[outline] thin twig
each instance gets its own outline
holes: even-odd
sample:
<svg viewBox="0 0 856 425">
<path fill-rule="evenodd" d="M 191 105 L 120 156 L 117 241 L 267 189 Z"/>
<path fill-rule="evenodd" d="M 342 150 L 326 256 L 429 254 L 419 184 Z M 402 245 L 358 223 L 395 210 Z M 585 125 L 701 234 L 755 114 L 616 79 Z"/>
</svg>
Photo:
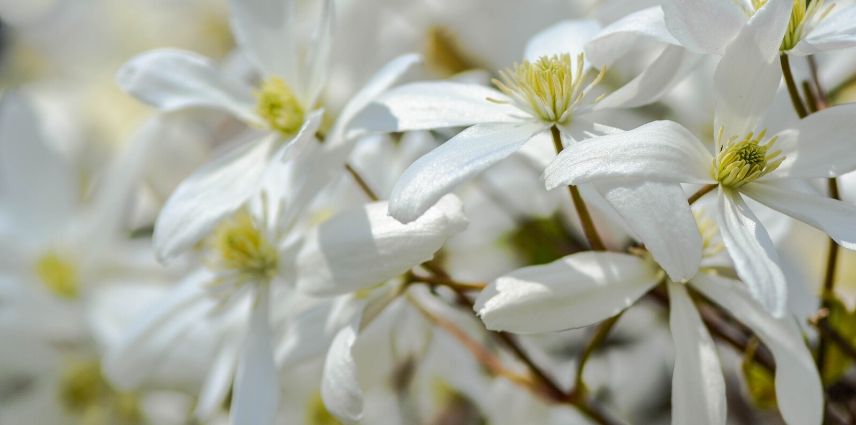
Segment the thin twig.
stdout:
<svg viewBox="0 0 856 425">
<path fill-rule="evenodd" d="M 782 54 L 780 57 L 780 62 L 783 74 L 791 101 L 795 111 L 800 118 L 800 119 L 805 118 L 808 114 L 806 109 L 800 97 L 798 89 L 793 77 L 788 56 L 787 54 Z"/>
<path fill-rule="evenodd" d="M 702 197 L 708 193 L 712 191 L 717 188 L 717 184 L 707 184 L 701 188 L 693 194 L 687 199 L 688 205 L 692 205 Z"/>
<path fill-rule="evenodd" d="M 591 216 L 585 202 L 582 198 L 577 187 L 573 185 L 568 186 L 572 202 L 577 212 L 582 228 L 591 248 L 596 251 L 602 251 L 606 250 L 605 246 L 597 231 Z M 556 126 L 551 126 L 551 133 L 555 149 L 557 154 L 563 150 L 563 145 L 561 141 L 561 136 L 559 130 Z"/>
<path fill-rule="evenodd" d="M 376 193 L 371 188 L 363 178 L 350 164 L 346 163 L 344 167 L 350 174 L 361 189 L 367 196 L 371 201 L 377 201 L 380 199 Z"/>
</svg>

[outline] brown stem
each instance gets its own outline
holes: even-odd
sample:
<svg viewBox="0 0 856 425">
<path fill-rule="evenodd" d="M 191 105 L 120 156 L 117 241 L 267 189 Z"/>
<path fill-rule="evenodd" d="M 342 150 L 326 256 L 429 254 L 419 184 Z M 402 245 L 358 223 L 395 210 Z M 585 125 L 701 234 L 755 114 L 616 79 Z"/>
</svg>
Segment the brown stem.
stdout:
<svg viewBox="0 0 856 425">
<path fill-rule="evenodd" d="M 354 180 L 371 201 L 377 201 L 380 199 L 376 193 L 371 188 L 363 178 L 350 164 L 346 163 L 344 167 L 353 178 Z"/>
<path fill-rule="evenodd" d="M 702 197 L 708 193 L 716 189 L 717 185 L 715 184 L 707 184 L 701 188 L 687 199 L 688 205 L 692 205 Z"/>
<path fill-rule="evenodd" d="M 582 198 L 576 185 L 570 185 L 569 190 L 572 202 L 577 212 L 582 228 L 591 248 L 596 251 L 602 251 L 606 250 L 605 246 L 597 231 L 591 216 L 585 202 Z M 556 126 L 552 126 L 551 129 L 552 138 L 556 152 L 560 153 L 563 149 L 560 132 Z"/>
<path fill-rule="evenodd" d="M 624 311 L 606 320 L 600 324 L 583 350 L 578 361 L 574 384 L 570 394 L 570 398 L 581 397 L 585 394 L 586 390 L 583 377 L 586 364 L 589 359 L 596 349 L 601 346 L 608 336 L 610 332 L 622 315 Z"/>
<path fill-rule="evenodd" d="M 780 62 L 784 78 L 793 107 L 800 119 L 805 118 L 808 114 L 806 109 L 800 97 L 798 89 L 792 74 L 791 68 L 787 54 L 782 54 L 780 57 Z"/>
<path fill-rule="evenodd" d="M 429 275 L 416 274 L 414 273 L 411 278 L 413 281 L 425 283 L 432 285 L 446 286 L 455 290 L 464 291 L 480 291 L 485 288 L 486 284 L 482 282 L 463 282 L 452 279 L 448 277 L 440 276 L 435 274 Z"/>
</svg>

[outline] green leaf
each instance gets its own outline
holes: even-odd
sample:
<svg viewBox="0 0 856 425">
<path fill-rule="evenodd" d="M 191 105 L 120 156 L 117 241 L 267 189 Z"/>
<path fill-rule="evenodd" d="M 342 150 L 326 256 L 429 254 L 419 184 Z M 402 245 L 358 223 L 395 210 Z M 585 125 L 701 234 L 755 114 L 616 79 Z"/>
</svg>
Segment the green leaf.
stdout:
<svg viewBox="0 0 856 425">
<path fill-rule="evenodd" d="M 843 302 L 838 299 L 833 297 L 828 299 L 829 313 L 825 321 L 828 326 L 852 344 L 856 346 L 856 311 L 847 309 Z M 827 349 L 822 376 L 824 381 L 827 385 L 832 384 L 841 379 L 853 364 L 853 359 L 842 351 L 835 342 L 829 341 L 827 345 Z"/>
<path fill-rule="evenodd" d="M 771 409 L 776 407 L 776 397 L 774 379 L 773 373 L 754 361 L 755 353 L 759 345 L 758 340 L 754 339 L 749 343 L 743 358 L 742 366 L 742 370 L 750 397 L 755 406 L 763 410 Z"/>
</svg>

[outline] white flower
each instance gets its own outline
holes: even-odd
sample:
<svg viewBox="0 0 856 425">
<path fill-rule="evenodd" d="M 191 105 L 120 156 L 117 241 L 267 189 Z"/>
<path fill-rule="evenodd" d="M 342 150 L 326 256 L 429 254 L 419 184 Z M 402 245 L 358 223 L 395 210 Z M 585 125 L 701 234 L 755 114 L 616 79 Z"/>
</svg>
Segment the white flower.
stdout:
<svg viewBox="0 0 856 425">
<path fill-rule="evenodd" d="M 305 210 L 329 180 L 309 171 L 317 168 L 341 171 L 339 152 L 324 150 L 321 144 L 308 145 L 304 159 L 269 168 L 262 192 L 229 217 L 220 220 L 208 239 L 204 266 L 189 275 L 181 285 L 153 306 L 110 353 L 107 363 L 108 375 L 123 388 L 137 387 L 146 379 L 146 371 L 173 350 L 172 346 L 201 321 L 223 329 L 215 361 L 203 386 L 197 416 L 204 418 L 212 414 L 235 380 L 231 419 L 234 424 L 271 424 L 276 414 L 279 391 L 277 362 L 295 364 L 306 358 L 322 354 L 333 335 L 348 323 L 324 318 L 334 314 L 330 304 L 306 299 L 292 289 L 295 284 L 317 286 L 323 290 L 347 292 L 351 287 L 367 287 L 394 277 L 429 259 L 448 237 L 459 230 L 463 219 L 459 201 L 451 198 L 442 203 L 435 214 L 418 223 L 403 225 L 386 216 L 386 203 L 379 203 L 343 212 L 318 227 L 306 228 Z M 323 332 L 315 332 L 326 321 L 331 328 Z M 278 343 L 281 327 L 288 332 Z"/>
<path fill-rule="evenodd" d="M 725 385 L 714 343 L 688 293 L 688 288 L 692 288 L 728 311 L 753 331 L 772 353 L 776 364 L 775 377 L 776 393 L 781 413 L 789 425 L 817 425 L 821 423 L 823 412 L 823 390 L 813 359 L 794 321 L 789 318 L 777 319 L 765 312 L 762 306 L 753 301 L 740 282 L 701 271 L 686 284 L 667 282 L 670 306 L 670 325 L 675 348 L 675 361 L 672 388 L 672 423 L 726 424 Z M 489 329 L 519 333 L 537 333 L 558 331 L 592 325 L 620 313 L 665 279 L 664 272 L 650 260 L 627 254 L 615 253 L 585 252 L 568 256 L 546 265 L 523 268 L 496 279 L 478 298 L 474 308 Z"/>
<path fill-rule="evenodd" d="M 641 105 L 657 99 L 689 69 L 693 61 L 666 31 L 659 8 L 647 11 L 644 34 L 614 32 L 608 27 L 593 43 L 591 50 L 604 62 L 611 62 L 628 50 L 638 38 L 648 38 L 665 47 L 650 68 L 599 102 L 588 93 L 604 74 L 605 68 L 593 76 L 582 48 L 601 28 L 595 21 L 565 21 L 536 34 L 526 48 L 525 61 L 502 73 L 495 83 L 499 90 L 478 85 L 447 82 L 428 82 L 405 85 L 382 95 L 375 104 L 366 109 L 355 125 L 386 131 L 406 131 L 447 127 L 470 126 L 419 160 L 405 171 L 393 190 L 390 200 L 390 215 L 405 223 L 414 220 L 442 196 L 458 185 L 519 150 L 530 141 L 549 139 L 551 132 L 558 132 L 564 146 L 578 138 L 590 136 L 590 131 L 613 131 L 594 122 L 593 112 L 609 108 Z M 689 210 L 680 206 L 683 194 L 676 184 L 647 183 L 643 184 L 625 184 L 620 187 L 602 184 L 586 190 L 588 197 L 604 196 L 676 280 L 684 280 L 696 272 L 700 255 L 700 238 Z M 675 224 L 674 232 L 652 232 L 652 222 L 667 221 Z"/>
<path fill-rule="evenodd" d="M 666 121 L 655 121 L 628 132 L 591 139 L 568 147 L 545 171 L 547 187 L 603 181 L 634 181 L 675 182 L 718 185 L 718 219 L 725 244 L 734 261 L 737 272 L 761 304 L 777 315 L 783 314 L 786 300 L 784 275 L 778 263 L 778 257 L 769 235 L 745 202 L 744 195 L 825 231 L 842 246 L 856 249 L 856 227 L 852 226 L 856 207 L 836 200 L 797 190 L 792 183 L 795 179 L 831 177 L 856 169 L 856 160 L 849 153 L 849 135 L 856 131 L 852 118 L 856 105 L 845 105 L 829 108 L 798 122 L 794 128 L 770 136 L 759 125 L 775 94 L 780 80 L 771 77 L 778 68 L 773 58 L 765 58 L 758 54 L 765 29 L 757 20 L 748 24 L 728 48 L 716 71 L 716 145 L 714 153 L 709 152 L 702 142 L 678 124 Z"/>
<path fill-rule="evenodd" d="M 823 0 L 746 0 L 721 2 L 716 0 L 670 0 L 664 4 L 666 20 L 670 30 L 683 44 L 694 51 L 722 55 L 730 42 L 735 38 L 747 21 L 757 19 L 758 12 L 763 8 L 776 8 L 775 19 L 767 21 L 767 28 L 771 37 L 762 47 L 762 52 L 777 52 L 805 56 L 835 49 L 845 49 L 856 45 L 856 4 L 847 1 Z"/>
</svg>

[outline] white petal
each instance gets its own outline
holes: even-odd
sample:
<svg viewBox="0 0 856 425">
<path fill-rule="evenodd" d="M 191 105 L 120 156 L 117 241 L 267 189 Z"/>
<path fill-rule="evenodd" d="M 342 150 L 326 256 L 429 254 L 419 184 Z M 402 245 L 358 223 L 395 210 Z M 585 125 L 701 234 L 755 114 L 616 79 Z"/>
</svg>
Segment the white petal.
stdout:
<svg viewBox="0 0 856 425">
<path fill-rule="evenodd" d="M 234 388 L 230 419 L 232 425 L 273 425 L 276 416 L 280 390 L 278 370 L 274 362 L 269 312 L 270 306 L 270 301 L 267 288 L 262 288 L 253 307 L 249 325 L 249 331 L 246 338 L 238 367 Z"/>
<path fill-rule="evenodd" d="M 171 258 L 189 248 L 212 229 L 220 219 L 236 210 L 251 196 L 257 191 L 264 173 L 273 143 L 271 137 L 260 141 L 244 144 L 199 169 L 181 184 L 171 196 L 161 211 L 155 225 L 154 242 L 158 258 L 163 261 Z"/>
<path fill-rule="evenodd" d="M 352 122 L 352 120 L 378 96 L 394 84 L 410 69 L 422 60 L 421 56 L 414 54 L 405 54 L 394 59 L 388 63 L 380 70 L 372 76 L 370 80 L 355 94 L 342 110 L 327 141 L 334 147 L 345 143 L 345 132 Z"/>
<path fill-rule="evenodd" d="M 535 61 L 544 56 L 558 55 L 568 53 L 573 57 L 583 52 L 585 44 L 600 30 L 600 24 L 594 20 L 566 20 L 555 24 L 534 35 L 527 44 L 524 55 L 527 60 Z"/>
<path fill-rule="evenodd" d="M 796 123 L 797 135 L 793 146 L 783 145 L 782 150 L 786 159 L 772 175 L 778 175 L 792 177 L 834 177 L 842 175 L 856 169 L 856 157 L 853 153 L 853 136 L 856 132 L 856 103 L 837 105 L 812 114 Z"/>
<path fill-rule="evenodd" d="M 47 142 L 35 110 L 28 100 L 14 92 L 5 92 L 0 101 L 0 197 L 3 201 L 0 208 L 9 208 L 17 227 L 27 222 L 29 228 L 44 230 L 47 235 L 54 236 L 59 227 L 66 225 L 68 219 L 72 214 L 79 189 L 68 163 L 56 149 Z"/>
<path fill-rule="evenodd" d="M 232 385 L 238 360 L 239 350 L 240 345 L 234 341 L 228 341 L 219 351 L 201 388 L 194 413 L 195 417 L 202 421 L 210 420 L 224 402 Z"/>
<path fill-rule="evenodd" d="M 628 108 L 642 106 L 656 101 L 669 92 L 673 86 L 680 82 L 699 63 L 701 56 L 691 52 L 680 46 L 668 45 L 662 52 L 643 72 L 621 87 L 606 96 L 595 105 L 595 109 L 618 108 Z"/>
<path fill-rule="evenodd" d="M 856 206 L 848 203 L 823 196 L 799 192 L 777 185 L 773 182 L 767 183 L 755 182 L 745 186 L 740 190 L 747 195 L 767 206 L 813 226 L 826 233 L 840 245 L 851 250 L 856 250 Z"/>
<path fill-rule="evenodd" d="M 806 34 L 795 47 L 788 52 L 789 54 L 808 55 L 830 50 L 837 50 L 850 48 L 856 46 L 856 5 L 845 6 L 838 2 L 831 14 Z"/>
<path fill-rule="evenodd" d="M 730 312 L 736 318 L 750 328 L 771 351 L 776 365 L 775 380 L 777 403 L 786 423 L 790 425 L 818 425 L 822 423 L 823 413 L 823 392 L 820 379 L 811 354 L 807 347 L 796 323 L 792 318 L 775 319 L 766 313 L 750 296 L 739 282 L 716 276 L 699 273 L 693 280 L 693 286 L 706 296 Z"/>
<path fill-rule="evenodd" d="M 303 84 L 298 79 L 297 62 L 298 54 L 296 34 L 294 34 L 296 9 L 294 0 L 230 0 L 230 22 L 232 31 L 242 52 L 267 76 L 278 76 L 285 79 L 290 84 Z"/>
<path fill-rule="evenodd" d="M 341 329 L 334 339 L 326 358 L 321 385 L 321 395 L 325 405 L 330 412 L 339 418 L 348 422 L 356 422 L 362 418 L 363 402 L 363 394 L 357 379 L 357 368 L 352 351 L 357 336 L 356 325 L 352 324 Z"/>
<path fill-rule="evenodd" d="M 746 22 L 744 11 L 733 2 L 716 0 L 673 0 L 664 2 L 663 6 L 665 21 L 670 31 L 683 45 L 700 53 L 707 53 L 722 54 L 730 41 L 735 37 Z"/>
<path fill-rule="evenodd" d="M 781 80 L 781 70 L 776 53 L 783 37 L 790 10 L 791 0 L 770 0 L 755 15 L 727 48 L 725 54 L 716 69 L 714 77 L 714 92 L 716 107 L 717 132 L 721 125 L 725 130 L 724 137 L 742 136 L 751 131 L 757 131 L 756 127 L 771 105 Z M 784 24 L 774 20 L 781 19 Z"/>
<path fill-rule="evenodd" d="M 375 102 L 364 109 L 355 120 L 355 127 L 381 131 L 403 131 L 433 129 L 437 128 L 467 126 L 479 123 L 506 123 L 517 122 L 523 112 L 507 104 L 499 104 L 488 99 L 509 101 L 505 95 L 493 89 L 479 85 L 450 82 L 422 82 L 404 85 L 393 89 L 380 96 Z"/>
<path fill-rule="evenodd" d="M 310 55 L 308 62 L 308 69 L 309 73 L 308 77 L 303 79 L 308 84 L 308 88 L 306 104 L 311 105 L 315 105 L 327 81 L 330 64 L 330 54 L 332 46 L 335 2 L 332 0 L 324 0 L 322 7 L 320 21 L 315 26 L 315 33 L 311 42 Z"/>
<path fill-rule="evenodd" d="M 492 282 L 477 298 L 474 308 L 488 329 L 521 333 L 536 333 L 557 331 L 592 325 L 615 315 L 631 305 L 658 283 L 661 278 L 658 268 L 653 264 L 634 256 L 616 253 L 596 252 L 585 252 L 568 256 L 549 264 L 528 267 L 519 269 Z"/>
<path fill-rule="evenodd" d="M 747 285 L 753 295 L 768 311 L 779 317 L 784 314 L 786 303 L 786 282 L 782 271 L 778 264 L 778 254 L 766 230 L 738 193 L 720 189 L 718 195 L 717 215 L 722 239 L 734 263 L 737 273 Z"/>
<path fill-rule="evenodd" d="M 301 271 L 300 288 L 313 295 L 343 294 L 379 284 L 399 275 L 413 267 L 431 259 L 436 251 L 440 249 L 447 239 L 465 228 L 467 221 L 463 213 L 461 201 L 453 195 L 447 195 L 412 223 L 404 224 L 387 215 L 387 202 L 378 202 L 356 209 L 344 212 L 318 226 L 308 237 L 300 256 L 299 265 Z"/>
<path fill-rule="evenodd" d="M 288 322 L 287 328 L 277 347 L 276 355 L 277 363 L 284 369 L 297 365 L 305 361 L 322 356 L 331 342 L 334 335 L 326 331 L 326 321 L 330 314 L 332 303 L 324 303 L 312 307 L 302 312 Z"/>
<path fill-rule="evenodd" d="M 697 273 L 702 254 L 702 240 L 694 217 L 686 200 L 686 196 L 680 184 L 674 183 L 644 182 L 617 184 L 610 183 L 596 183 L 595 187 L 621 216 L 632 231 L 646 247 L 672 280 L 679 282 L 687 280 Z"/>
<path fill-rule="evenodd" d="M 176 288 L 148 308 L 127 332 L 123 340 L 105 355 L 104 364 L 104 372 L 113 384 L 122 389 L 130 389 L 140 385 L 181 334 L 207 312 L 205 303 L 207 295 L 202 286 L 214 278 L 209 272 L 201 271 L 191 274 Z"/>
<path fill-rule="evenodd" d="M 466 129 L 451 139 L 414 162 L 402 175 L 394 187 L 390 197 L 390 215 L 403 222 L 413 221 L 444 195 L 450 192 L 458 185 L 518 150 L 535 135 L 545 130 L 545 125 L 541 123 L 509 123 L 505 124 L 479 124 Z"/>
<path fill-rule="evenodd" d="M 713 159 L 702 143 L 686 129 L 678 124 L 670 121 L 655 121 L 632 130 L 584 140 L 566 147 L 547 168 L 544 173 L 546 186 L 549 189 L 568 184 L 575 185 L 588 182 L 613 180 L 622 181 L 645 179 L 669 182 L 706 183 L 713 181 L 708 173 Z"/>
<path fill-rule="evenodd" d="M 251 88 L 236 79 L 224 74 L 212 61 L 200 55 L 190 52 L 171 49 L 159 49 L 144 53 L 133 58 L 120 69 L 117 75 L 117 82 L 126 91 L 141 100 L 163 111 L 171 111 L 194 107 L 205 107 L 225 110 L 248 122 L 254 123 L 259 121 L 254 111 L 255 105 Z"/>
<path fill-rule="evenodd" d="M 681 45 L 666 28 L 662 7 L 655 6 L 632 13 L 607 26 L 585 46 L 587 58 L 593 63 L 599 66 L 609 66 L 626 54 L 642 39 L 650 39 L 664 44 Z"/>
<path fill-rule="evenodd" d="M 668 286 L 670 309 L 670 327 L 675 349 L 675 360 L 672 384 L 672 424 L 724 425 L 726 421 L 726 404 L 725 383 L 714 343 L 689 295 L 684 285 L 670 282 Z"/>
</svg>

